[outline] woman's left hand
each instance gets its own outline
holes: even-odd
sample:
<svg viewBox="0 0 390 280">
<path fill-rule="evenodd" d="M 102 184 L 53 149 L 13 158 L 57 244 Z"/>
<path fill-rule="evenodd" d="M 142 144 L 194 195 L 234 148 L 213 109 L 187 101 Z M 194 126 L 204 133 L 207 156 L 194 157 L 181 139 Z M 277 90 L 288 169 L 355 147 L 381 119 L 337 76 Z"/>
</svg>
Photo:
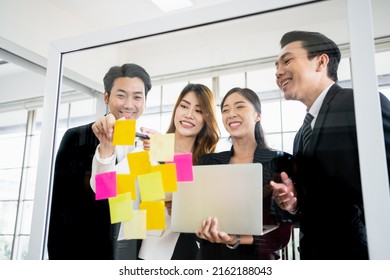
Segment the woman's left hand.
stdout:
<svg viewBox="0 0 390 280">
<path fill-rule="evenodd" d="M 144 150 L 150 150 L 150 136 L 153 134 L 161 134 L 158 131 L 151 129 L 143 127 L 140 128 L 140 129 L 142 133 L 143 133 L 149 136 L 149 139 L 139 139 L 143 142 L 143 146 Z"/>
<path fill-rule="evenodd" d="M 219 230 L 218 223 L 218 219 L 215 217 L 210 217 L 205 220 L 204 220 L 202 224 L 202 228 L 200 230 L 196 231 L 196 235 L 200 238 L 207 240 L 210 242 L 214 243 L 231 244 L 235 244 L 237 240 L 237 236 L 233 235 L 230 235 L 225 232 Z"/>
</svg>

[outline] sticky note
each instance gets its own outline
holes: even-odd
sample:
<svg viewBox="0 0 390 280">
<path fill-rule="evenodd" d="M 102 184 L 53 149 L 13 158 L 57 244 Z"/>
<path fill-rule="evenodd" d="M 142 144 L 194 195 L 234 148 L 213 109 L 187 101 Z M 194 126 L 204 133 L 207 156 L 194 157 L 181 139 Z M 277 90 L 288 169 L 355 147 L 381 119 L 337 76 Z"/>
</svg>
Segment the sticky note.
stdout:
<svg viewBox="0 0 390 280">
<path fill-rule="evenodd" d="M 174 157 L 174 162 L 176 165 L 177 182 L 192 182 L 193 180 L 193 173 L 192 154 L 190 153 L 186 154 L 176 154 Z"/>
<path fill-rule="evenodd" d="M 129 193 L 123 193 L 125 194 L 120 194 L 115 197 L 108 198 L 109 204 L 111 222 L 112 224 L 120 222 L 127 221 L 133 219 L 133 212 L 131 194 Z"/>
<path fill-rule="evenodd" d="M 141 151 L 143 152 L 139 152 L 129 153 L 127 154 L 127 158 L 131 174 L 135 175 L 136 176 L 150 172 L 151 166 L 149 156 L 149 152 L 147 151 Z"/>
<path fill-rule="evenodd" d="M 162 135 L 158 134 L 154 134 L 150 136 L 150 159 L 153 161 L 161 161 L 163 162 L 168 161 L 172 161 L 174 156 L 174 136 L 173 132 L 168 134 Z"/>
<path fill-rule="evenodd" d="M 135 137 L 136 125 L 136 121 L 134 120 L 129 120 L 125 119 L 125 120 L 120 119 L 122 120 L 117 120 L 114 125 L 113 141 L 113 145 L 127 145 L 132 146 L 134 145 Z"/>
<path fill-rule="evenodd" d="M 149 230 L 164 230 L 166 227 L 165 216 L 165 212 L 164 207 L 165 205 L 164 201 L 157 201 L 153 202 L 141 202 L 140 205 L 140 210 L 146 210 L 146 229 Z"/>
<path fill-rule="evenodd" d="M 165 194 L 163 186 L 161 172 L 152 172 L 147 174 L 139 175 L 138 178 L 138 184 L 140 192 L 140 195 L 141 201 L 154 201 L 158 200 L 165 199 Z"/>
<path fill-rule="evenodd" d="M 135 176 L 132 174 L 116 174 L 117 194 L 122 194 L 128 192 L 132 193 L 131 194 L 132 200 L 136 200 L 136 176 Z"/>
<path fill-rule="evenodd" d="M 162 182 L 164 192 L 176 192 L 177 190 L 177 183 L 176 166 L 173 162 L 168 164 L 162 164 L 154 166 L 151 166 L 151 172 L 155 172 L 159 171 L 161 172 Z"/>
<path fill-rule="evenodd" d="M 133 219 L 128 221 L 123 222 L 123 233 L 125 238 L 128 239 L 145 239 L 147 230 L 146 229 L 146 210 L 133 210 Z"/>
<path fill-rule="evenodd" d="M 106 199 L 111 197 L 115 197 L 117 195 L 116 180 L 116 174 L 115 170 L 110 172 L 100 173 L 95 175 L 95 182 L 96 188 L 95 199 L 98 200 Z"/>
</svg>

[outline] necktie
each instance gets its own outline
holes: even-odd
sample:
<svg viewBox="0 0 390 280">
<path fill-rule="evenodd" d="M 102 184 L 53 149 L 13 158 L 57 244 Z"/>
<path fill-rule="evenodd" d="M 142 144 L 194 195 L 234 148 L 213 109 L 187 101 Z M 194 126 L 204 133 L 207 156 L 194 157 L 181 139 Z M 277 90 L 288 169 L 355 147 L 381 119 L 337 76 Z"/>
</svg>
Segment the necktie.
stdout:
<svg viewBox="0 0 390 280">
<path fill-rule="evenodd" d="M 314 118 L 310 113 L 307 113 L 304 120 L 302 127 L 303 150 L 304 154 L 307 150 L 310 140 L 312 132 L 311 123 Z"/>
</svg>

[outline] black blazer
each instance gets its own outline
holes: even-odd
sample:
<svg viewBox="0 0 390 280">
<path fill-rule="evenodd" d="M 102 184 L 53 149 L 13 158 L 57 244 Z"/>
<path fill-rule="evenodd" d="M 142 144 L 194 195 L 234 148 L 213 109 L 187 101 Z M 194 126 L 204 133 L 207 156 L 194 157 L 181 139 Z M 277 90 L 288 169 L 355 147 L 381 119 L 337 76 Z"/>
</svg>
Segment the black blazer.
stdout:
<svg viewBox="0 0 390 280">
<path fill-rule="evenodd" d="M 90 124 L 69 129 L 65 134 L 61 142 L 56 158 L 53 189 L 48 241 L 48 249 L 49 259 L 113 259 L 113 250 L 116 237 L 117 228 L 111 227 L 108 204 L 107 200 L 95 200 L 95 195 L 90 186 L 90 181 L 92 161 L 96 148 L 99 142 L 92 130 L 92 123 Z"/>
<path fill-rule="evenodd" d="M 298 172 L 296 180 L 298 191 L 298 201 L 300 209 L 299 219 L 302 236 L 300 244 L 301 259 L 368 259 L 366 234 L 364 218 L 357 141 L 353 93 L 352 89 L 344 89 L 335 83 L 329 90 L 320 109 L 313 131 L 307 154 L 303 155 L 301 147 L 301 134 L 298 130 L 294 143 L 294 155 L 296 156 Z M 390 103 L 388 99 L 380 94 L 388 169 L 390 158 Z"/>
</svg>

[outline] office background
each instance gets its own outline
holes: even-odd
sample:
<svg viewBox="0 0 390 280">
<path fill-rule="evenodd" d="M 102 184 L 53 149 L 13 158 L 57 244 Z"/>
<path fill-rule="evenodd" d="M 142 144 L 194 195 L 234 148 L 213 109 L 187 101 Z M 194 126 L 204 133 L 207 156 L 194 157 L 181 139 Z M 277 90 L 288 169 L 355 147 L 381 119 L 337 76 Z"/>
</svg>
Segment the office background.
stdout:
<svg viewBox="0 0 390 280">
<path fill-rule="evenodd" d="M 339 71 L 340 85 L 351 86 L 350 56 L 346 2 L 342 0 L 327 1 L 281 1 L 292 7 L 276 9 L 236 21 L 221 22 L 204 28 L 183 30 L 164 35 L 117 43 L 70 53 L 64 56 L 64 75 L 61 92 L 55 150 L 66 129 L 93 121 L 106 110 L 102 102 L 102 77 L 111 65 L 119 65 L 126 62 L 135 62 L 144 66 L 152 76 L 153 88 L 147 101 L 147 109 L 138 124 L 166 132 L 174 103 L 184 85 L 189 82 L 202 83 L 212 88 L 218 105 L 224 94 L 231 88 L 237 86 L 253 88 L 259 95 L 263 108 L 263 123 L 268 143 L 273 148 L 291 153 L 293 138 L 303 119 L 305 108 L 298 102 L 284 100 L 275 83 L 274 68 L 274 59 L 279 49 L 278 41 L 283 33 L 292 29 L 317 30 L 336 40 L 344 54 Z M 164 14 L 152 1 L 81 1 L 32 1 L 24 0 L 14 1 L 0 0 L 0 91 L 0 150 L 2 157 L 0 164 L 0 259 L 23 259 L 27 257 L 32 218 L 40 144 L 40 138 L 43 119 L 43 102 L 48 46 L 49 42 L 72 36 L 83 36 L 83 34 L 133 23 L 135 27 L 154 18 L 163 17 L 198 9 L 205 11 L 234 1 L 191 1 L 196 5 Z M 389 1 L 373 0 L 372 4 L 374 31 L 375 61 L 379 90 L 390 98 L 390 21 L 385 11 L 390 10 Z M 223 125 L 219 120 L 221 138 L 217 150 L 227 150 L 230 146 Z M 289 246 L 286 258 L 296 258 L 296 241 Z"/>
</svg>

